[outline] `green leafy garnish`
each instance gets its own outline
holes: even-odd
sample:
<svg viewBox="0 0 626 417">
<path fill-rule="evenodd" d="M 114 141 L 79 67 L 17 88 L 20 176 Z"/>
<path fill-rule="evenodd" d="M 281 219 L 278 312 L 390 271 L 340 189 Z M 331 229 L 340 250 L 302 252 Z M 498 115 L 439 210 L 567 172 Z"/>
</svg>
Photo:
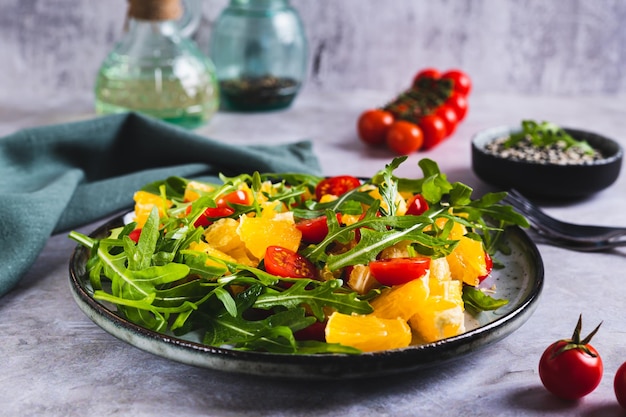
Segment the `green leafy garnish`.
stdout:
<svg viewBox="0 0 626 417">
<path fill-rule="evenodd" d="M 594 154 L 594 149 L 585 141 L 580 141 L 575 139 L 563 129 L 554 123 L 545 121 L 540 123 L 530 120 L 525 120 L 521 122 L 522 131 L 516 133 L 512 133 L 508 139 L 504 142 L 504 146 L 508 148 L 516 145 L 527 138 L 535 147 L 547 147 L 561 142 L 565 144 L 565 148 L 574 147 L 578 147 L 588 154 Z"/>
</svg>

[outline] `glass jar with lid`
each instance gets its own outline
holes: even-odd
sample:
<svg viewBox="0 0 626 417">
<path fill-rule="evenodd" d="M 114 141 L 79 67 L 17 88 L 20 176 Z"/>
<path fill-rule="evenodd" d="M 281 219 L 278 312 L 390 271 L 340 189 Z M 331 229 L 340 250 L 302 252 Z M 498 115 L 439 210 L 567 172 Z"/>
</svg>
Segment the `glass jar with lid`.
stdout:
<svg viewBox="0 0 626 417">
<path fill-rule="evenodd" d="M 307 65 L 307 44 L 305 32 L 300 17 L 288 0 L 231 0 L 219 16 L 212 30 L 209 48 L 209 56 L 215 65 L 220 87 L 221 103 L 225 109 L 244 111 L 258 111 L 279 109 L 289 107 L 299 91 L 306 77 Z"/>
</svg>

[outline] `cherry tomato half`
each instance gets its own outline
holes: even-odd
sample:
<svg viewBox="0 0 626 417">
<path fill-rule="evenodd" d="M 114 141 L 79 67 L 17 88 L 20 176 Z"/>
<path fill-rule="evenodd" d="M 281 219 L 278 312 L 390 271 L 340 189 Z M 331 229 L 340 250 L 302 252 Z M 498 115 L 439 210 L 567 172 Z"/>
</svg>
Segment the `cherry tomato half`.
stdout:
<svg viewBox="0 0 626 417">
<path fill-rule="evenodd" d="M 423 147 L 425 149 L 430 149 L 441 143 L 446 138 L 446 125 L 442 118 L 434 114 L 430 114 L 421 118 L 419 124 L 424 136 Z"/>
<path fill-rule="evenodd" d="M 382 145 L 385 141 L 386 134 L 389 128 L 394 123 L 394 117 L 392 113 L 378 109 L 366 110 L 359 118 L 357 124 L 357 131 L 361 140 L 365 143 L 371 145 Z"/>
<path fill-rule="evenodd" d="M 470 77 L 462 71 L 455 69 L 444 72 L 441 76 L 442 79 L 449 79 L 453 81 L 453 90 L 465 96 L 466 96 L 470 93 L 472 85 Z"/>
<path fill-rule="evenodd" d="M 322 242 L 328 234 L 329 230 L 328 227 L 327 218 L 325 215 L 316 218 L 299 220 L 295 225 L 298 230 L 302 233 L 302 242 L 316 244 Z M 341 222 L 341 214 L 337 213 L 337 220 Z"/>
<path fill-rule="evenodd" d="M 139 229 L 135 229 L 128 234 L 129 238 L 132 240 L 136 243 L 138 243 L 141 233 L 142 229 L 140 227 Z"/>
<path fill-rule="evenodd" d="M 464 95 L 454 92 L 445 102 L 444 104 L 450 106 L 456 112 L 457 116 L 459 122 L 463 120 L 467 114 L 468 108 L 468 103 L 467 99 Z"/>
<path fill-rule="evenodd" d="M 493 269 L 493 260 L 489 254 L 490 253 L 485 252 L 485 261 L 487 273 L 484 275 L 478 277 L 479 281 L 480 282 L 484 281 L 491 273 Z"/>
<path fill-rule="evenodd" d="M 316 197 L 319 201 L 324 195 L 330 194 L 329 195 L 339 196 L 360 186 L 361 182 L 358 178 L 347 175 L 341 175 L 343 176 L 338 176 L 326 178 L 319 182 L 315 188 Z"/>
<path fill-rule="evenodd" d="M 622 408 L 626 409 L 626 361 L 618 369 L 615 375 L 614 382 L 614 389 L 616 397 L 618 401 Z"/>
<path fill-rule="evenodd" d="M 559 340 L 550 345 L 544 352 L 540 359 L 539 366 L 539 372 L 540 378 L 545 388 L 557 397 L 568 400 L 579 399 L 593 391 L 599 384 L 602 378 L 603 370 L 603 363 L 596 349 L 588 343 L 593 335 L 598 330 L 599 326 L 588 336 L 581 341 L 580 338 L 581 320 L 580 318 L 571 339 Z"/>
<path fill-rule="evenodd" d="M 235 213 L 235 209 L 228 207 L 207 207 L 204 212 L 194 223 L 194 227 L 206 227 L 213 223 L 213 220 L 229 216 Z"/>
<path fill-rule="evenodd" d="M 402 155 L 408 155 L 419 150 L 421 148 L 424 141 L 424 136 L 421 128 L 415 124 L 404 120 L 400 120 L 393 123 L 387 133 L 386 140 L 388 147 L 396 153 Z"/>
<path fill-rule="evenodd" d="M 393 258 L 373 261 L 369 263 L 370 272 L 377 281 L 384 285 L 390 286 L 403 284 L 413 280 L 423 277 L 430 268 L 430 258 L 426 257 L 414 257 L 410 258 Z"/>
<path fill-rule="evenodd" d="M 436 109 L 434 113 L 435 115 L 440 117 L 444 122 L 446 130 L 446 137 L 452 135 L 456 129 L 457 125 L 459 121 L 456 111 L 450 106 L 444 104 Z"/>
<path fill-rule="evenodd" d="M 216 201 L 217 207 L 230 207 L 231 204 L 245 205 L 249 205 L 253 202 L 250 196 L 246 191 L 242 190 L 237 190 L 224 195 Z"/>
<path fill-rule="evenodd" d="M 406 215 L 420 215 L 428 210 L 429 206 L 427 202 L 424 197 L 420 194 L 414 194 L 407 202 L 407 206 Z"/>
<path fill-rule="evenodd" d="M 310 261 L 303 256 L 286 248 L 278 246 L 269 246 L 266 250 L 264 261 L 266 271 L 271 274 L 282 277 L 297 278 L 308 278 L 315 279 L 317 276 L 316 268 Z"/>
</svg>

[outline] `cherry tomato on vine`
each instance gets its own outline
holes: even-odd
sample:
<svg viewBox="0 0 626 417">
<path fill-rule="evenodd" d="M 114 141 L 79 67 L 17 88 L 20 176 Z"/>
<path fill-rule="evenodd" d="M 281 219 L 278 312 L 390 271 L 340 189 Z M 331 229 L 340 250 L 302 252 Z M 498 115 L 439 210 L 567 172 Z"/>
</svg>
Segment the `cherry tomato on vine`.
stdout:
<svg viewBox="0 0 626 417">
<path fill-rule="evenodd" d="M 470 93 L 472 85 L 470 77 L 462 71 L 455 69 L 444 72 L 441 76 L 442 79 L 449 79 L 453 81 L 453 90 L 465 96 L 466 96 Z"/>
<path fill-rule="evenodd" d="M 419 150 L 424 142 L 424 136 L 420 127 L 413 123 L 404 120 L 400 120 L 393 123 L 386 135 L 386 142 L 389 148 L 398 154 L 403 155 L 408 155 Z"/>
<path fill-rule="evenodd" d="M 434 113 L 435 115 L 440 117 L 444 122 L 446 129 L 446 138 L 455 132 L 459 120 L 456 111 L 450 106 L 444 104 L 436 109 Z"/>
<path fill-rule="evenodd" d="M 441 74 L 440 71 L 434 68 L 425 68 L 421 70 L 414 76 L 413 80 L 413 84 L 415 84 L 418 80 L 426 78 L 433 79 L 437 79 L 441 78 Z"/>
<path fill-rule="evenodd" d="M 491 273 L 493 269 L 493 260 L 489 254 L 489 253 L 485 251 L 485 260 L 487 273 L 484 275 L 478 277 L 479 281 L 480 282 L 484 281 Z"/>
<path fill-rule="evenodd" d="M 328 227 L 327 218 L 325 215 L 316 218 L 299 220 L 295 225 L 297 229 L 301 231 L 302 235 L 302 242 L 316 244 L 322 242 L 328 234 L 329 231 Z M 341 214 L 337 212 L 337 220 L 341 221 Z"/>
<path fill-rule="evenodd" d="M 394 118 L 393 114 L 387 111 L 378 109 L 372 109 L 362 113 L 357 122 L 357 129 L 360 139 L 365 143 L 371 145 L 380 145 L 384 143 L 386 134 L 389 128 L 394 123 Z"/>
<path fill-rule="evenodd" d="M 580 340 L 580 333 L 582 325 L 582 318 L 580 316 L 572 338 L 556 341 L 545 350 L 539 362 L 539 372 L 540 378 L 545 388 L 557 397 L 568 400 L 579 399 L 593 391 L 600 383 L 603 372 L 603 362 L 595 348 L 588 343 L 599 329 L 600 325 L 584 339 Z"/>
<path fill-rule="evenodd" d="M 339 196 L 360 186 L 361 182 L 358 178 L 347 175 L 343 175 L 341 176 L 330 177 L 324 179 L 317 184 L 315 191 L 317 199 L 320 200 L 323 196 L 328 194 L 330 195 Z"/>
<path fill-rule="evenodd" d="M 406 215 L 420 215 L 428 210 L 429 206 L 427 202 L 424 197 L 420 194 L 414 194 L 407 202 L 407 206 Z"/>
<path fill-rule="evenodd" d="M 413 280 L 418 279 L 424 276 L 430 267 L 430 258 L 426 257 L 413 257 L 409 258 L 392 258 L 372 261 L 369 265 L 370 271 L 373 277 L 379 282 L 384 285 L 390 286 L 403 284 Z"/>
<path fill-rule="evenodd" d="M 614 389 L 616 397 L 618 401 L 622 408 L 626 409 L 626 361 L 618 369 L 615 375 L 614 382 Z"/>
<path fill-rule="evenodd" d="M 317 275 L 315 266 L 307 259 L 303 256 L 286 248 L 278 246 L 269 246 L 266 250 L 264 260 L 265 268 L 268 273 L 281 277 L 296 278 L 308 278 L 315 279 Z"/>
<path fill-rule="evenodd" d="M 216 201 L 217 207 L 230 207 L 230 204 L 249 205 L 252 203 L 251 198 L 247 192 L 243 190 L 236 190 L 225 195 L 221 197 Z"/>
<path fill-rule="evenodd" d="M 463 120 L 467 114 L 468 108 L 468 103 L 467 99 L 464 95 L 454 92 L 445 102 L 444 104 L 451 107 L 456 112 L 457 116 L 459 122 Z"/>
<path fill-rule="evenodd" d="M 434 114 L 430 114 L 421 118 L 418 126 L 421 128 L 424 137 L 423 144 L 423 149 L 431 149 L 443 141 L 446 136 L 446 126 L 442 118 Z"/>
</svg>

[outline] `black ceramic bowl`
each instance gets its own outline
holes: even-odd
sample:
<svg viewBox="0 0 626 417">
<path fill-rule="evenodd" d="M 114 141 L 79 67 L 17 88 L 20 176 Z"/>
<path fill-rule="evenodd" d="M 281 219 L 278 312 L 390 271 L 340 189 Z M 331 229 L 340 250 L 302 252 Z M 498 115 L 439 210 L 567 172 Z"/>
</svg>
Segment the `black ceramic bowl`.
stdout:
<svg viewBox="0 0 626 417">
<path fill-rule="evenodd" d="M 564 130 L 576 139 L 586 141 L 595 149 L 601 152 L 604 158 L 585 165 L 563 165 L 534 163 L 503 158 L 486 152 L 485 147 L 490 141 L 521 131 L 520 127 L 503 126 L 484 130 L 475 135 L 472 140 L 472 167 L 477 176 L 485 182 L 506 190 L 514 188 L 523 193 L 532 196 L 554 199 L 561 199 L 582 198 L 609 187 L 618 178 L 621 168 L 623 156 L 623 150 L 618 143 L 606 137 L 590 132 L 566 128 Z"/>
</svg>

